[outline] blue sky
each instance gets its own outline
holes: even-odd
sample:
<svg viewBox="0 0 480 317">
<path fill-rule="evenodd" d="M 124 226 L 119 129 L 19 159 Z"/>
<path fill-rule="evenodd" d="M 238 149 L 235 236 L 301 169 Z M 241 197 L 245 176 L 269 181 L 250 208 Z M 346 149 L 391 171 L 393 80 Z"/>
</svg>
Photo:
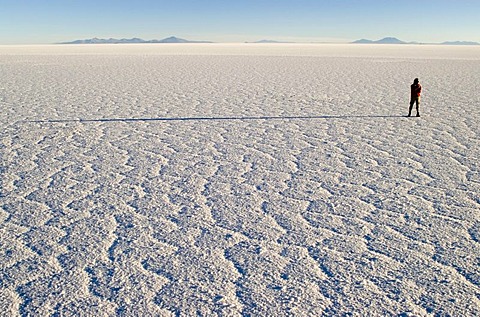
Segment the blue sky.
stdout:
<svg viewBox="0 0 480 317">
<path fill-rule="evenodd" d="M 94 0 L 0 0 L 0 44 L 32 44 L 51 43 L 95 37 L 106 38 L 140 37 L 146 39 L 161 39 L 172 35 L 193 40 L 209 40 L 217 42 L 240 42 L 267 39 L 307 42 L 316 41 L 347 42 L 361 38 L 377 39 L 392 36 L 408 41 L 429 42 L 441 42 L 449 40 L 459 40 L 480 41 L 480 0 L 428 0 L 410 1 L 388 0 L 236 0 L 212 0 L 208 1 L 178 0 L 160 1 L 146 0 Z"/>
</svg>

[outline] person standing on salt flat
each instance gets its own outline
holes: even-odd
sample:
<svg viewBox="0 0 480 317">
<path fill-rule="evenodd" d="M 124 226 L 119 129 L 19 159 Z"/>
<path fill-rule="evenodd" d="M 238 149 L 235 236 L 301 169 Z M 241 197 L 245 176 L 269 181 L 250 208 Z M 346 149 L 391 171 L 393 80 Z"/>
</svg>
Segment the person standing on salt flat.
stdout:
<svg viewBox="0 0 480 317">
<path fill-rule="evenodd" d="M 419 82 L 418 78 L 415 78 L 413 83 L 411 86 L 411 95 L 409 111 L 408 116 L 409 117 L 411 116 L 411 112 L 413 107 L 413 104 L 416 103 L 416 109 L 417 113 L 416 116 L 420 118 L 419 109 L 420 99 L 422 88 Z"/>
</svg>

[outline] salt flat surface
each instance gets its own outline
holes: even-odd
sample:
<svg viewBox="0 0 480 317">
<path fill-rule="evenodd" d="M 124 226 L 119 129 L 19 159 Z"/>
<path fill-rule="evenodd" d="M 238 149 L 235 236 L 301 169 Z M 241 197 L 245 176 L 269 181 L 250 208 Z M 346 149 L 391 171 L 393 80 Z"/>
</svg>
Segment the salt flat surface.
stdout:
<svg viewBox="0 0 480 317">
<path fill-rule="evenodd" d="M 452 316 L 480 316 L 480 107 L 480 49 L 476 47 L 323 45 L 185 45 L 0 46 L 0 239 L 0 316 Z M 407 118 L 409 84 L 418 76 L 424 88 L 420 118 Z"/>
</svg>

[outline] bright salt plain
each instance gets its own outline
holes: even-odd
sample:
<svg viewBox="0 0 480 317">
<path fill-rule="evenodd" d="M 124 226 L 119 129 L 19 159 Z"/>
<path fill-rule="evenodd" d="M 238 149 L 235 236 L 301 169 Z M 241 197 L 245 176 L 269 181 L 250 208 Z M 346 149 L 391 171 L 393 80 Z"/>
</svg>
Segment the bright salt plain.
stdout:
<svg viewBox="0 0 480 317">
<path fill-rule="evenodd" d="M 480 312 L 480 148 L 479 121 L 480 49 L 474 47 L 315 45 L 196 45 L 0 46 L 0 161 L 0 311 L 2 316 L 240 316 L 478 316 Z M 409 99 L 409 84 L 418 76 L 424 88 L 420 118 L 405 118 Z"/>
</svg>

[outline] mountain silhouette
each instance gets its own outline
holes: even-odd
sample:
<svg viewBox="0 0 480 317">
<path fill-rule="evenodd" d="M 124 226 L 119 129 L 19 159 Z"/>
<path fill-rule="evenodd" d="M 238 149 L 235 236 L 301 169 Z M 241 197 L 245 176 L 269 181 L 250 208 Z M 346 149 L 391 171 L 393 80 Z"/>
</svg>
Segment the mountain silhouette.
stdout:
<svg viewBox="0 0 480 317">
<path fill-rule="evenodd" d="M 385 37 L 385 38 L 378 40 L 375 41 L 366 39 L 361 39 L 353 42 L 351 43 L 358 44 L 406 44 L 406 42 L 400 40 L 394 37 Z"/>
<path fill-rule="evenodd" d="M 405 42 L 394 37 L 385 37 L 385 38 L 378 40 L 375 41 L 367 39 L 363 39 L 357 40 L 350 43 L 357 44 L 427 44 L 448 45 L 480 45 L 480 43 L 476 42 L 464 41 L 452 41 L 440 43 L 427 43 L 409 42 Z"/>
<path fill-rule="evenodd" d="M 441 43 L 443 45 L 480 45 L 480 43 L 476 42 L 466 41 L 449 41 Z"/>
<path fill-rule="evenodd" d="M 153 43 L 213 43 L 208 41 L 192 41 L 175 37 L 176 36 L 172 36 L 161 40 L 144 40 L 140 38 L 122 39 L 109 38 L 109 39 L 92 38 L 92 39 L 77 40 L 69 42 L 63 42 L 59 44 L 130 44 Z"/>
</svg>

